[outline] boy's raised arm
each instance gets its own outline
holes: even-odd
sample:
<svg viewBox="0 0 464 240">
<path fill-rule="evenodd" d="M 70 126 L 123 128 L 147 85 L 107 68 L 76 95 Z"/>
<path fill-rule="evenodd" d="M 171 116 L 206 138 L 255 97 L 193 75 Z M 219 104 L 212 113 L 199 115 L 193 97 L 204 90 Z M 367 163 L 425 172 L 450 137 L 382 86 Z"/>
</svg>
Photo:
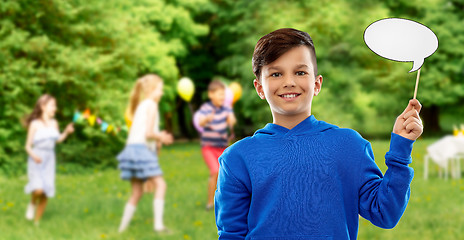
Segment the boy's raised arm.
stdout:
<svg viewBox="0 0 464 240">
<path fill-rule="evenodd" d="M 218 229 L 219 239 L 245 239 L 248 230 L 247 217 L 250 205 L 251 198 L 251 194 L 243 182 L 235 176 L 225 160 L 223 159 L 228 157 L 227 153 L 219 158 L 220 166 L 218 178 L 217 188 L 215 196 L 215 206 L 216 222 Z"/>
<path fill-rule="evenodd" d="M 410 194 L 410 186 L 413 176 L 413 169 L 407 166 L 412 162 L 410 155 L 412 148 L 413 141 L 402 137 L 392 132 L 390 150 L 385 157 L 385 162 L 388 168 L 384 177 L 374 160 L 374 156 L 370 143 L 365 146 L 366 158 L 360 163 L 362 164 L 360 178 L 361 179 L 359 193 L 359 214 L 366 219 L 370 221 L 376 226 L 384 228 L 393 228 L 398 223 L 406 208 Z"/>
<path fill-rule="evenodd" d="M 385 228 L 392 228 L 397 224 L 405 210 L 410 196 L 410 186 L 413 176 L 413 169 L 407 166 L 412 162 L 411 154 L 414 141 L 420 136 L 423 130 L 422 123 L 419 117 L 419 113 L 421 108 L 420 102 L 413 98 L 409 103 L 405 110 L 396 120 L 391 136 L 390 149 L 385 156 L 386 164 L 388 169 L 383 177 L 375 162 L 371 146 L 368 143 L 365 148 L 366 158 L 362 161 L 361 180 L 359 194 L 359 212 L 361 216 L 371 221 L 374 225 Z"/>
</svg>

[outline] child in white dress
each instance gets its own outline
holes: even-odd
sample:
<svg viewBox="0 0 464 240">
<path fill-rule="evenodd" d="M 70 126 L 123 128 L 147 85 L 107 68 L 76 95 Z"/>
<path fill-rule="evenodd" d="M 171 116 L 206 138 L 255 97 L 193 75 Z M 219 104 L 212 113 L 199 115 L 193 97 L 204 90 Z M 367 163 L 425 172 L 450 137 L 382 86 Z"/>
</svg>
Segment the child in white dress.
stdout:
<svg viewBox="0 0 464 240">
<path fill-rule="evenodd" d="M 62 134 L 59 133 L 58 123 L 54 118 L 56 110 L 56 99 L 46 93 L 39 98 L 32 113 L 28 118 L 27 122 L 28 132 L 25 148 L 28 154 L 28 162 L 27 169 L 29 181 L 25 187 L 25 193 L 31 194 L 31 200 L 27 208 L 26 217 L 29 220 L 33 220 L 35 215 L 35 224 L 38 225 L 47 204 L 47 199 L 55 195 L 55 151 L 54 153 L 55 144 L 64 141 L 68 135 L 74 131 L 72 123 L 68 125 Z"/>
<path fill-rule="evenodd" d="M 157 143 L 170 144 L 173 142 L 173 136 L 165 131 L 159 131 L 159 114 L 158 105 L 163 93 L 163 84 L 162 79 L 158 76 L 153 74 L 149 74 L 137 80 L 132 92 L 126 114 L 132 122 L 125 148 L 117 157 L 119 164 L 118 166 L 121 171 L 121 178 L 130 181 L 132 192 L 128 201 L 125 206 L 123 215 L 119 229 L 119 232 L 124 231 L 128 226 L 136 208 L 136 206 L 143 194 L 143 183 L 146 181 L 152 182 L 155 187 L 155 192 L 153 205 L 154 209 L 154 230 L 158 232 L 167 230 L 163 223 L 164 199 L 166 188 L 166 184 L 162 175 L 162 171 L 159 165 L 157 153 Z"/>
</svg>

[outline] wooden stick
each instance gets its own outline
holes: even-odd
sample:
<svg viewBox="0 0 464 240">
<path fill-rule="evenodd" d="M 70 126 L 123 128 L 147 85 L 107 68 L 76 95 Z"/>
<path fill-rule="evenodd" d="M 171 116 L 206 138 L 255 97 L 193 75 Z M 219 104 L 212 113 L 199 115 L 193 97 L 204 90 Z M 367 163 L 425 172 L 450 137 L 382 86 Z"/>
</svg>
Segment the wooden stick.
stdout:
<svg viewBox="0 0 464 240">
<path fill-rule="evenodd" d="M 415 87 L 414 95 L 413 99 L 416 99 L 418 86 L 419 82 L 419 80 L 421 68 L 420 67 L 417 73 L 417 75 Z"/>
</svg>

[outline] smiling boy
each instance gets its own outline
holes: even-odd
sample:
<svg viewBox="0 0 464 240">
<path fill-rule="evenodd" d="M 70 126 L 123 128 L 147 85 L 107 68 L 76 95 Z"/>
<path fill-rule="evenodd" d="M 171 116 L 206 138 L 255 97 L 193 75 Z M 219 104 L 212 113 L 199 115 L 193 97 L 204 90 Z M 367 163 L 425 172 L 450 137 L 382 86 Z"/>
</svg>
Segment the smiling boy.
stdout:
<svg viewBox="0 0 464 240">
<path fill-rule="evenodd" d="M 357 239 L 359 214 L 381 228 L 393 228 L 398 222 L 406 208 L 409 197 L 413 171 L 410 167 L 412 146 L 414 142 L 421 134 L 423 129 L 419 114 L 422 105 L 416 100 L 411 100 L 403 113 L 396 119 L 391 136 L 390 150 L 385 156 L 386 164 L 388 168 L 384 176 L 375 163 L 371 145 L 354 130 L 338 127 L 316 119 L 311 113 L 312 99 L 320 93 L 323 80 L 322 76 L 317 74 L 316 54 L 312 40 L 307 33 L 298 30 L 286 28 L 277 30 L 262 37 L 256 45 L 252 62 L 255 76 L 254 85 L 259 97 L 268 101 L 274 120 L 250 137 L 245 138 L 226 149 L 219 159 L 220 165 L 218 182 L 215 198 L 216 222 L 220 239 L 287 239 Z"/>
</svg>

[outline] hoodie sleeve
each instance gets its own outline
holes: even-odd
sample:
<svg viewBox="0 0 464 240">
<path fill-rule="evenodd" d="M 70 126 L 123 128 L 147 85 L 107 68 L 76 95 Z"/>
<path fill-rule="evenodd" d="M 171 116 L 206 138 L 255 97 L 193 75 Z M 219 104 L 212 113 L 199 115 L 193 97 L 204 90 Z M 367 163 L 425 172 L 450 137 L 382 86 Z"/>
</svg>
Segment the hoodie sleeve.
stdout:
<svg viewBox="0 0 464 240">
<path fill-rule="evenodd" d="M 246 181 L 244 177 L 247 173 L 244 165 L 240 164 L 243 161 L 235 154 L 231 154 L 232 151 L 227 151 L 219 158 L 220 166 L 215 197 L 215 205 L 216 223 L 218 230 L 219 239 L 245 239 L 248 232 L 248 226 L 247 217 L 251 200 L 251 192 L 247 186 Z"/>
<path fill-rule="evenodd" d="M 412 162 L 411 155 L 412 148 L 414 141 L 402 137 L 393 133 L 391 135 L 390 149 L 385 156 L 386 164 L 388 169 L 383 177 L 380 170 L 375 163 L 374 157 L 370 143 L 365 144 L 365 156 L 361 163 L 361 167 L 359 197 L 359 212 L 361 216 L 370 221 L 376 226 L 384 228 L 393 228 L 399 221 L 406 208 L 410 194 L 410 186 L 413 176 L 413 169 L 407 166 Z"/>
</svg>

